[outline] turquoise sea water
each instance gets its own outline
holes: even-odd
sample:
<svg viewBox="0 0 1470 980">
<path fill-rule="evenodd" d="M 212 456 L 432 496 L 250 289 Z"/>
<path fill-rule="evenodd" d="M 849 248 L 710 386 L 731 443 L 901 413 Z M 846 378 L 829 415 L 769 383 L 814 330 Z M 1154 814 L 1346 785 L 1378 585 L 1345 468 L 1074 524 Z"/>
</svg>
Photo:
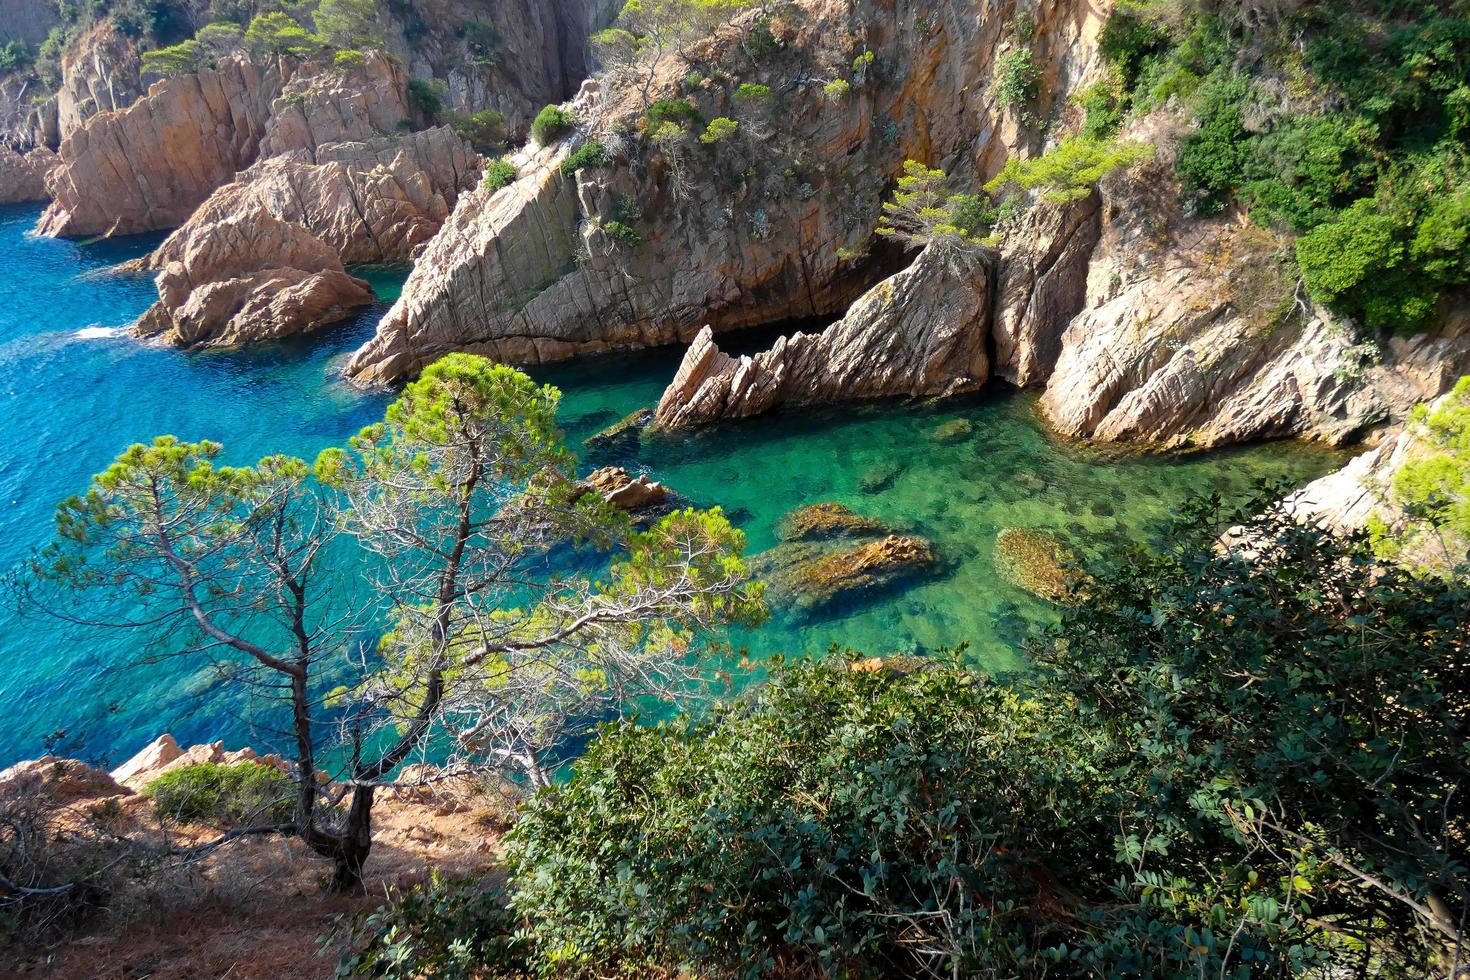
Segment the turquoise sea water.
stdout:
<svg viewBox="0 0 1470 980">
<path fill-rule="evenodd" d="M 872 405 L 758 419 L 611 452 L 585 452 L 588 467 L 612 462 L 647 471 L 697 505 L 722 504 L 758 551 L 774 544 L 777 519 L 802 504 L 834 500 L 934 542 L 942 568 L 909 587 L 838 607 L 816 617 L 778 614 L 762 629 L 730 637 L 755 655 L 819 651 L 836 642 L 874 653 L 927 650 L 968 641 L 975 661 L 996 670 L 1023 665 L 1015 643 L 1047 614 L 1046 605 L 1003 581 L 992 563 L 996 534 L 1007 525 L 1048 530 L 1083 551 L 1153 538 L 1172 507 L 1188 493 L 1213 489 L 1238 497 L 1261 478 L 1311 479 L 1339 461 L 1324 450 L 1283 443 L 1184 459 L 1088 451 L 1051 442 L 1035 423 L 1031 396 L 1000 391 L 938 406 Z M 39 211 L 0 208 L 0 565 L 8 569 L 46 540 L 55 501 L 79 490 L 127 444 L 163 433 L 222 441 L 230 462 L 249 462 L 271 451 L 311 456 L 378 417 L 389 396 L 356 392 L 337 379 L 336 368 L 371 331 L 385 304 L 308 341 L 241 353 L 191 354 L 139 345 L 122 331 L 155 297 L 149 280 L 106 273 L 109 266 L 147 251 L 156 238 L 82 245 L 27 236 Z M 141 650 L 138 636 L 22 617 L 9 603 L 0 609 L 0 699 L 12 719 L 0 744 L 0 766 L 40 753 L 47 735 L 62 729 L 59 750 L 117 763 L 163 730 L 186 742 L 223 738 L 231 745 L 263 742 L 245 721 L 246 705 L 208 670 L 176 660 L 128 669 Z M 678 350 L 589 358 L 532 372 L 564 389 L 563 424 L 574 444 L 638 407 L 654 403 L 679 361 Z M 933 429 L 958 418 L 973 423 L 968 438 L 941 444 L 930 439 Z M 401 282 L 401 273 L 370 274 L 386 305 Z"/>
</svg>

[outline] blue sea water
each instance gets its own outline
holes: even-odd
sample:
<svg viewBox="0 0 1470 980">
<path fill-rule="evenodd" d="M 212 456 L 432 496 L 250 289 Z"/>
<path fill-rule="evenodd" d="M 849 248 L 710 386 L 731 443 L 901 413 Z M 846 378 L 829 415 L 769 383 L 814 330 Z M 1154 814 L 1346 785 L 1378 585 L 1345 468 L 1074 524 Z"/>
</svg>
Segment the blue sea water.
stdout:
<svg viewBox="0 0 1470 980">
<path fill-rule="evenodd" d="M 1031 396 L 1000 391 L 935 406 L 880 404 L 757 419 L 611 452 L 584 451 L 587 467 L 613 462 L 649 472 L 698 505 L 720 504 L 747 533 L 752 551 L 772 546 L 779 517 L 800 505 L 833 500 L 933 541 L 942 571 L 910 587 L 844 605 L 815 618 L 778 611 L 767 626 L 730 637 L 752 654 L 819 652 L 836 643 L 875 653 L 930 650 L 967 641 L 974 661 L 996 671 L 1024 666 L 1018 642 L 1049 614 L 1046 605 L 1012 586 L 997 573 L 993 559 L 996 533 L 1010 526 L 1048 530 L 1084 554 L 1153 538 L 1172 508 L 1189 493 L 1215 489 L 1238 499 L 1263 477 L 1305 482 L 1339 462 L 1321 449 L 1285 443 L 1190 457 L 1093 452 L 1053 442 L 1037 424 Z M 229 462 L 245 463 L 276 451 L 311 457 L 379 417 L 390 396 L 356 391 L 337 378 L 341 362 L 366 338 L 402 283 L 402 271 L 368 270 L 383 303 L 348 323 L 302 341 L 235 353 L 187 353 L 140 344 L 124 332 L 155 296 L 150 280 L 108 271 L 157 243 L 153 237 L 84 244 L 31 237 L 38 209 L 0 206 L 0 569 L 10 569 L 47 539 L 56 501 L 79 491 L 127 445 L 163 433 L 221 441 Z M 0 696 L 10 720 L 0 741 L 0 766 L 39 754 L 48 741 L 61 751 L 115 764 L 164 730 L 187 742 L 218 739 L 264 747 L 242 695 L 202 664 L 174 658 L 136 667 L 146 649 L 140 636 L 23 615 L 9 601 L 0 610 Z M 531 372 L 563 389 L 562 423 L 573 445 L 634 409 L 654 403 L 678 362 L 679 350 L 588 358 Z M 938 426 L 961 419 L 971 422 L 969 437 L 942 443 L 929 438 Z"/>
</svg>

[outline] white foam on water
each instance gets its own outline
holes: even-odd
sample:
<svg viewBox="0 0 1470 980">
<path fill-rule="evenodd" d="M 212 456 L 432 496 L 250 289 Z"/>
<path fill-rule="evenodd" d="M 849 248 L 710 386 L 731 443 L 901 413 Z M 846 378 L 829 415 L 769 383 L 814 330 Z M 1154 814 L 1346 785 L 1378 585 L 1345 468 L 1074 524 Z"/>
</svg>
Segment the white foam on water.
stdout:
<svg viewBox="0 0 1470 980">
<path fill-rule="evenodd" d="M 75 331 L 73 336 L 79 339 L 98 339 L 118 336 L 124 333 L 125 327 L 109 327 L 93 325 Z"/>
</svg>

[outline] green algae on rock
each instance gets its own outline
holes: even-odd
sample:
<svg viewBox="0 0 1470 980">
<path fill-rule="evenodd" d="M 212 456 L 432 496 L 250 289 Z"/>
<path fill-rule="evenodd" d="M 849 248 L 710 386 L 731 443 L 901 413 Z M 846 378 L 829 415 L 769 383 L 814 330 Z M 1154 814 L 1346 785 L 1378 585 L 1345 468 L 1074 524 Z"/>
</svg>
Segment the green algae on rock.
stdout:
<svg viewBox="0 0 1470 980">
<path fill-rule="evenodd" d="M 974 428 L 973 424 L 969 419 L 959 418 L 941 424 L 928 434 L 931 441 L 938 444 L 945 445 L 961 442 L 967 439 L 973 434 Z"/>
<path fill-rule="evenodd" d="M 769 584 L 768 596 L 774 604 L 809 612 L 840 600 L 885 587 L 932 568 L 937 563 L 934 551 L 928 540 L 910 535 L 889 534 L 875 540 L 838 547 L 805 541 L 787 542 L 750 560 L 751 573 Z"/>
<path fill-rule="evenodd" d="M 636 446 L 642 438 L 647 427 L 653 421 L 653 410 L 648 407 L 642 407 L 628 414 L 615 423 L 604 428 L 583 440 L 583 446 L 594 449 L 619 450 Z"/>
<path fill-rule="evenodd" d="M 996 537 L 994 559 L 997 571 L 1012 584 L 1042 598 L 1056 600 L 1067 595 L 1075 581 L 1075 575 L 1066 567 L 1074 558 L 1051 534 L 1030 528 L 1006 527 Z"/>
</svg>

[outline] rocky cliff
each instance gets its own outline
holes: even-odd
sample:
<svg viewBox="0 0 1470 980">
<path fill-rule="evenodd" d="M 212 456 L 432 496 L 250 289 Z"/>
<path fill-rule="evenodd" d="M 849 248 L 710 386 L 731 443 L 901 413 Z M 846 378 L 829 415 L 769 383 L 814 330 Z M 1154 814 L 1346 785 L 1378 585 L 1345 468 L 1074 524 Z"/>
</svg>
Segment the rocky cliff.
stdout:
<svg viewBox="0 0 1470 980">
<path fill-rule="evenodd" d="M 210 193 L 255 159 L 275 101 L 293 69 L 286 63 L 257 64 L 244 59 L 230 59 L 217 68 L 155 82 L 144 98 L 123 109 L 97 113 L 60 144 L 61 161 L 47 180 L 53 200 L 38 224 L 38 233 L 59 236 L 136 233 L 175 226 L 183 222 Z"/>
<path fill-rule="evenodd" d="M 46 200 L 45 178 L 58 159 L 53 152 L 43 147 L 38 147 L 23 154 L 0 144 L 0 204 Z"/>
<path fill-rule="evenodd" d="M 688 65 L 669 59 L 649 82 L 651 98 L 680 98 L 691 67 L 702 79 L 686 99 L 702 119 L 725 117 L 739 121 L 739 133 L 725 141 L 700 142 L 697 124 L 654 139 L 655 126 L 641 125 L 641 84 L 623 84 L 583 112 L 583 129 L 608 149 L 609 165 L 585 167 L 573 179 L 537 174 L 496 203 L 497 221 L 457 215 L 451 222 L 456 248 L 430 249 L 373 341 L 354 356 L 348 371 L 361 382 L 403 378 L 446 351 L 464 348 L 529 361 L 602 349 L 690 340 L 706 323 L 714 330 L 841 312 L 883 273 L 882 265 L 861 259 L 890 179 L 905 158 L 921 159 L 965 177 L 988 174 L 1016 147 L 1034 140 L 1018 119 L 998 106 L 993 83 L 996 58 L 1016 44 L 1008 25 L 1017 4 L 950 0 L 922 10 L 870 0 L 812 0 L 780 8 L 772 23 L 773 51 L 752 57 L 741 42 L 756 12 L 694 48 Z M 1065 0 L 1037 4 L 1033 50 L 1042 80 L 1039 113 L 1061 105 L 1096 66 L 1095 39 L 1105 13 Z M 539 228 L 557 247 L 540 250 L 544 263 L 503 262 L 525 228 Z M 770 99 L 735 99 L 741 83 L 771 86 Z M 838 78 L 848 84 L 840 94 L 825 84 Z M 469 197 L 460 206 L 466 212 L 485 203 Z M 511 201 L 529 213 L 513 215 Z"/>
</svg>

